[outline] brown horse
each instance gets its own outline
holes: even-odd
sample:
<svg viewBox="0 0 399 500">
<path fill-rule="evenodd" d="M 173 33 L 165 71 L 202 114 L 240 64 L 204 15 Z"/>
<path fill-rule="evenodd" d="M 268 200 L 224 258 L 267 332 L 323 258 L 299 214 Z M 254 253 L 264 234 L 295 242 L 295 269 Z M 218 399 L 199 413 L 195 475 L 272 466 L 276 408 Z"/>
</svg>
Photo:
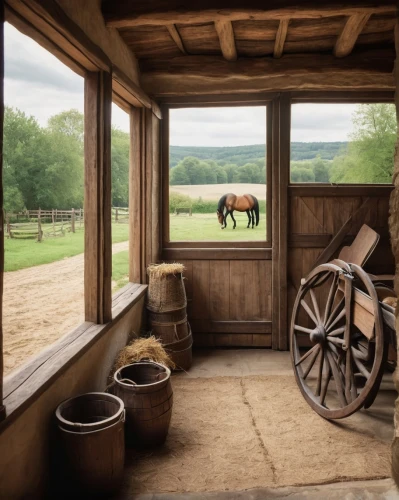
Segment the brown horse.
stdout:
<svg viewBox="0 0 399 500">
<path fill-rule="evenodd" d="M 251 223 L 251 217 L 252 219 L 252 228 L 254 228 L 256 217 L 256 227 L 259 223 L 259 206 L 257 198 L 254 196 L 249 194 L 245 194 L 242 196 L 237 196 L 232 193 L 227 193 L 221 197 L 218 203 L 217 214 L 218 220 L 221 225 L 221 229 L 224 229 L 227 225 L 226 219 L 229 213 L 234 223 L 233 229 L 236 229 L 236 221 L 233 215 L 233 211 L 236 210 L 240 212 L 246 212 L 248 216 L 248 223 L 247 228 L 249 228 Z"/>
</svg>

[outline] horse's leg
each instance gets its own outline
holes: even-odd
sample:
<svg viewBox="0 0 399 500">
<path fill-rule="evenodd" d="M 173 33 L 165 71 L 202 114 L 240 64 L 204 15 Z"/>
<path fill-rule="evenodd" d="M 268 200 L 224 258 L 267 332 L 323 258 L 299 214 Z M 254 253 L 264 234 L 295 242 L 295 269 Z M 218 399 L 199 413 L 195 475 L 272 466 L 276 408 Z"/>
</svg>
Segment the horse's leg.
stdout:
<svg viewBox="0 0 399 500">
<path fill-rule="evenodd" d="M 227 209 L 226 208 L 226 213 L 225 211 L 223 222 L 224 220 L 224 227 L 222 224 L 222 229 L 226 228 L 227 226 L 227 219 L 226 221 L 227 217 L 228 213 L 229 213 Z"/>
<path fill-rule="evenodd" d="M 246 211 L 248 218 L 248 223 L 247 228 L 251 227 L 250 226 L 251 220 L 250 210 L 248 208 Z"/>
<path fill-rule="evenodd" d="M 233 211 L 231 211 L 230 214 L 231 217 L 234 222 L 233 229 L 237 228 L 236 227 L 236 221 L 234 217 L 233 216 Z"/>
<path fill-rule="evenodd" d="M 255 220 L 254 215 L 254 209 L 251 209 L 252 221 L 252 230 L 254 227 Z"/>
</svg>

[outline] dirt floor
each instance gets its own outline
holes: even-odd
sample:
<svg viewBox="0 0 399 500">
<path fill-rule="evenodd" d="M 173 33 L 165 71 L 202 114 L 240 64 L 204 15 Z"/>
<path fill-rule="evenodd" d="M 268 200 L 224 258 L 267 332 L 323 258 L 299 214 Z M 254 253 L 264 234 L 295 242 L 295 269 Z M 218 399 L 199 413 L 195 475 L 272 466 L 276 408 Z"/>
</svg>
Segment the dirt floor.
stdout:
<svg viewBox="0 0 399 500">
<path fill-rule="evenodd" d="M 84 279 L 84 266 L 83 253 L 76 256 L 48 264 L 12 272 L 5 273 L 4 286 L 4 304 L 3 321 L 4 343 L 4 366 L 6 374 L 16 368 L 83 321 L 84 311 L 83 293 Z M 128 249 L 128 242 L 113 244 L 113 253 L 117 253 Z"/>
<path fill-rule="evenodd" d="M 390 477 L 390 446 L 393 434 L 393 411 L 396 394 L 390 373 L 385 377 L 378 397 L 371 410 L 361 411 L 344 420 L 332 422 L 323 419 L 308 406 L 296 385 L 290 365 L 289 353 L 280 353 L 264 350 L 197 351 L 192 371 L 173 377 L 174 403 L 172 422 L 165 446 L 151 452 L 129 452 L 125 489 L 119 498 L 164 498 L 185 497 L 183 493 L 251 491 L 256 488 L 270 488 L 277 492 L 279 488 L 349 481 L 368 481 Z M 260 494 L 255 498 L 270 498 Z M 367 498 L 360 496 L 351 496 L 347 498 Z M 329 498 L 326 490 L 322 496 Z M 385 486 L 391 488 L 392 482 Z"/>
<path fill-rule="evenodd" d="M 170 192 L 175 192 L 189 196 L 193 198 L 197 198 L 202 197 L 203 200 L 215 200 L 220 198 L 220 197 L 228 192 L 233 192 L 234 194 L 241 195 L 247 193 L 253 194 L 255 196 L 260 200 L 266 200 L 266 184 L 211 184 L 209 185 L 176 185 L 170 186 Z"/>
</svg>

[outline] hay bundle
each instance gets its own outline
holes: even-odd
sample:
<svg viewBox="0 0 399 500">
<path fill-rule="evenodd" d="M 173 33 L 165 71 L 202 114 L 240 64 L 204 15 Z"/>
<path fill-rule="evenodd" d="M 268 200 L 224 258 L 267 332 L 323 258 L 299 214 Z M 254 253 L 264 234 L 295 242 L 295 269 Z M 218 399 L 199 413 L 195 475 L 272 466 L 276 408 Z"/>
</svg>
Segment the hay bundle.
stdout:
<svg viewBox="0 0 399 500">
<path fill-rule="evenodd" d="M 122 349 L 119 353 L 114 365 L 113 372 L 114 372 L 121 367 L 145 359 L 150 360 L 165 365 L 171 369 L 175 369 L 175 365 L 164 349 L 160 341 L 153 336 L 146 338 L 140 338 L 135 340 Z"/>
<path fill-rule="evenodd" d="M 153 264 L 148 267 L 147 272 L 149 276 L 149 285 L 147 295 L 147 309 L 153 312 L 165 312 L 178 310 L 186 307 L 187 302 L 182 273 L 185 269 L 184 265 L 179 263 L 174 263 L 170 264 L 164 263 L 162 264 Z"/>
</svg>

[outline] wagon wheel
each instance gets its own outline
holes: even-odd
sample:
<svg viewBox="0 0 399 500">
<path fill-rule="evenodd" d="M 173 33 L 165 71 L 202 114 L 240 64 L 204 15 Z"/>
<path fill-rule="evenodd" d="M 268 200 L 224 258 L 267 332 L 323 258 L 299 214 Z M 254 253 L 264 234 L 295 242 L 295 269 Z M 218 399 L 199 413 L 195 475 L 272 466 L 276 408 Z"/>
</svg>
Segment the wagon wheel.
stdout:
<svg viewBox="0 0 399 500">
<path fill-rule="evenodd" d="M 382 317 L 377 295 L 371 280 L 361 267 L 353 264 L 349 265 L 341 261 L 333 261 L 332 263 L 320 265 L 303 280 L 294 305 L 290 332 L 291 356 L 296 380 L 301 391 L 308 404 L 324 418 L 335 419 L 347 417 L 363 407 L 368 408 L 376 397 L 383 373 L 384 361 L 387 350 L 387 345 L 384 340 Z M 357 307 L 355 315 L 354 298 L 356 293 L 356 301 L 363 299 L 362 303 L 366 305 L 366 311 Z M 312 346 L 305 352 L 300 346 L 301 338 Z"/>
</svg>

